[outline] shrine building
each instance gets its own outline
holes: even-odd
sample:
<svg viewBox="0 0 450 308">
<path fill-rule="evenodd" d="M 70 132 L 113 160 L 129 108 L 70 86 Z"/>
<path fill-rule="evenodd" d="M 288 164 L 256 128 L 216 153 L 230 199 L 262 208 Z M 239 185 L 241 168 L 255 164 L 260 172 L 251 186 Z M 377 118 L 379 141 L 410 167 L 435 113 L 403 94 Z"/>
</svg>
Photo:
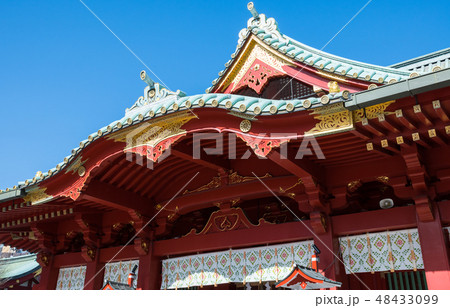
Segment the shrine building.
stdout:
<svg viewBox="0 0 450 308">
<path fill-rule="evenodd" d="M 187 95 L 158 83 L 142 71 L 139 76 L 146 84 L 143 95 L 127 108 L 123 117 L 101 128 L 84 139 L 54 168 L 0 192 L 0 243 L 30 252 L 24 259 L 38 262 L 41 270 L 31 266 L 19 276 L 33 275 L 32 289 L 221 289 L 270 289 L 291 285 L 299 289 L 324 288 L 351 290 L 356 289 L 450 289 L 449 233 L 450 213 L 450 48 L 387 67 L 368 64 L 332 55 L 301 43 L 286 35 L 274 19 L 261 14 L 249 3 L 251 18 L 240 32 L 236 50 L 205 94 Z M 320 262 L 312 266 L 315 250 L 320 251 Z M 136 278 L 127 281 L 131 271 Z"/>
</svg>

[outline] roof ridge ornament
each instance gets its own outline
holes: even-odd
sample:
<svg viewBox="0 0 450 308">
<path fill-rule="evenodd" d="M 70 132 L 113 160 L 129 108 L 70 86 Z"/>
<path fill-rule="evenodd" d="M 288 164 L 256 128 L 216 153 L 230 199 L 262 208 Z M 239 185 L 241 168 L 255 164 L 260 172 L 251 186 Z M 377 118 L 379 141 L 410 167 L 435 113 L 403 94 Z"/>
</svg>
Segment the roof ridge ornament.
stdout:
<svg viewBox="0 0 450 308">
<path fill-rule="evenodd" d="M 139 98 L 132 107 L 125 111 L 128 112 L 138 107 L 159 101 L 167 97 L 172 96 L 183 97 L 187 95 L 179 89 L 175 92 L 168 89 L 162 85 L 158 83 L 153 81 L 148 75 L 144 69 L 140 73 L 140 77 L 147 85 L 144 90 L 144 96 L 139 97 Z"/>
<path fill-rule="evenodd" d="M 252 18 L 259 19 L 259 15 L 255 8 L 254 9 L 254 4 L 253 2 L 249 2 L 247 5 L 248 10 L 250 11 L 253 16 L 254 17 Z"/>
<path fill-rule="evenodd" d="M 283 42 L 286 41 L 279 30 L 278 25 L 275 19 L 271 17 L 267 18 L 264 13 L 259 15 L 254 6 L 253 2 L 249 2 L 247 6 L 248 10 L 252 13 L 252 17 L 248 20 L 247 24 L 247 28 L 242 29 L 239 34 L 238 46 L 241 46 L 244 42 L 249 32 L 252 32 L 263 40 L 268 34 L 271 39 L 278 39 L 279 42 Z"/>
</svg>

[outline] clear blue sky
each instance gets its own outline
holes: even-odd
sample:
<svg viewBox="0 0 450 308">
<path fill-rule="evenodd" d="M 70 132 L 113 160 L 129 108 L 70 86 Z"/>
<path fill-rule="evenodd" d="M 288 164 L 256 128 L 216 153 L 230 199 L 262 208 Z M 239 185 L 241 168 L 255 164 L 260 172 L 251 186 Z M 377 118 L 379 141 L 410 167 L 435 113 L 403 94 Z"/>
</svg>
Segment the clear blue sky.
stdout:
<svg viewBox="0 0 450 308">
<path fill-rule="evenodd" d="M 125 108 L 130 107 L 142 93 L 145 85 L 138 75 L 143 66 L 78 0 L 47 0 L 37 1 L 1 0 L 0 5 L 0 103 L 1 109 L 0 188 L 12 187 L 19 181 L 33 177 L 38 170 L 45 171 L 57 165 L 76 146 L 91 133 L 123 116 Z M 84 0 L 88 6 L 172 89 L 181 89 L 189 95 L 203 93 L 229 59 L 237 44 L 238 32 L 245 27 L 250 14 L 246 8 L 247 1 L 104 1 Z M 340 56 L 380 65 L 387 65 L 449 47 L 450 17 L 450 1 L 408 1 L 375 0 L 324 50 Z M 367 1 L 313 1 L 255 0 L 255 6 L 258 11 L 276 19 L 282 32 L 304 43 L 320 49 Z"/>
</svg>

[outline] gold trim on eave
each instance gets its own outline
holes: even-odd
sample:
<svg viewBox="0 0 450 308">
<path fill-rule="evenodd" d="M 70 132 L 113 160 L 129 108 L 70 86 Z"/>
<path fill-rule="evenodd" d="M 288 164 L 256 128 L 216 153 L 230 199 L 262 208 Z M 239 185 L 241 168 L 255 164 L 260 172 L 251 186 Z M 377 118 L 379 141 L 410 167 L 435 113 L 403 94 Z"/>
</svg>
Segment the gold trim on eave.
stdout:
<svg viewBox="0 0 450 308">
<path fill-rule="evenodd" d="M 391 104 L 396 101 L 389 101 L 384 103 L 379 104 L 365 108 L 365 114 L 363 109 L 353 111 L 349 111 L 344 107 L 344 103 L 338 103 L 326 106 L 316 108 L 311 111 L 310 115 L 314 115 L 314 119 L 320 120 L 313 128 L 305 132 L 305 136 L 322 136 L 352 130 L 354 129 L 354 124 L 361 122 L 365 119 L 367 120 L 377 118 L 380 116 L 394 114 L 394 112 L 386 112 L 385 109 Z"/>
<path fill-rule="evenodd" d="M 54 197 L 45 193 L 45 192 L 47 188 L 45 187 L 42 188 L 38 187 L 34 189 L 30 191 L 29 191 L 25 197 L 23 197 L 24 202 L 26 202 L 26 203 L 30 202 L 32 205 L 45 200 L 53 198 Z"/>
<path fill-rule="evenodd" d="M 145 145 L 154 146 L 161 141 L 174 136 L 186 133 L 186 130 L 180 128 L 192 119 L 197 117 L 188 111 L 185 111 L 159 118 L 153 119 L 139 125 L 122 130 L 107 137 L 107 139 L 112 139 L 117 142 L 124 142 L 128 144 L 124 150 L 125 151 L 129 148 L 135 147 L 141 145 Z"/>
</svg>

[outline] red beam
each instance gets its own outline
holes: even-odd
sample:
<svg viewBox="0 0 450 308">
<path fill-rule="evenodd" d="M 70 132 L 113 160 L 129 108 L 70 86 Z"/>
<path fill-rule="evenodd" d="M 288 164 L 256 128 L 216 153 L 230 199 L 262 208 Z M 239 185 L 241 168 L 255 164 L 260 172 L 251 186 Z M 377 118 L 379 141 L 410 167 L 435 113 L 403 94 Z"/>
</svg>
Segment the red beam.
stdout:
<svg viewBox="0 0 450 308">
<path fill-rule="evenodd" d="M 115 247 L 105 248 L 100 250 L 99 261 L 101 263 L 114 262 L 124 260 L 135 259 L 139 257 L 139 256 L 132 243 L 130 245 L 126 246 Z"/>
<path fill-rule="evenodd" d="M 57 255 L 56 255 L 52 258 L 54 258 L 52 266 L 53 268 L 57 268 L 70 266 L 74 266 L 85 265 L 86 263 L 85 259 L 82 257 L 80 252 L 75 252 L 73 253 L 68 253 Z"/>
<path fill-rule="evenodd" d="M 442 223 L 450 223 L 450 201 L 443 201 L 438 203 L 438 205 Z"/>
<path fill-rule="evenodd" d="M 87 190 L 82 194 L 82 198 L 111 208 L 120 210 L 125 211 L 131 210 L 136 210 L 142 213 L 148 212 L 148 210 L 152 208 L 152 204 L 151 200 L 142 197 L 138 195 L 128 191 L 116 187 L 116 186 L 98 181 L 93 180 L 89 184 Z"/>
<path fill-rule="evenodd" d="M 365 212 L 336 216 L 332 217 L 332 222 L 334 234 L 340 236 L 359 233 L 383 231 L 387 230 L 411 228 L 416 226 L 416 212 L 414 206 L 407 206 L 403 207 L 396 207 L 389 209 L 382 209 L 374 211 Z"/>
<path fill-rule="evenodd" d="M 251 246 L 271 244 L 304 240 L 313 238 L 312 233 L 304 226 L 302 222 L 293 222 L 289 223 L 258 227 L 250 229 L 243 229 L 229 232 L 225 232 L 202 235 L 197 235 L 175 239 L 158 241 L 154 242 L 153 255 L 163 256 L 185 254 L 209 251 L 225 250 L 231 248 L 239 248 Z M 310 229 L 309 222 L 306 223 Z"/>
<path fill-rule="evenodd" d="M 267 189 L 260 181 L 256 179 L 253 181 L 239 184 L 224 186 L 217 189 L 182 195 L 176 198 L 170 203 L 169 208 L 172 209 L 178 206 L 180 215 L 188 213 L 192 211 L 212 206 L 216 202 L 241 198 L 241 200 L 253 199 L 257 197 L 272 196 L 272 192 Z M 281 177 L 266 178 L 261 180 L 272 190 L 278 192 L 280 187 L 284 187 L 295 184 L 298 179 L 294 176 L 285 176 Z M 166 200 L 158 203 L 163 205 L 167 204 L 170 200 Z"/>
</svg>

